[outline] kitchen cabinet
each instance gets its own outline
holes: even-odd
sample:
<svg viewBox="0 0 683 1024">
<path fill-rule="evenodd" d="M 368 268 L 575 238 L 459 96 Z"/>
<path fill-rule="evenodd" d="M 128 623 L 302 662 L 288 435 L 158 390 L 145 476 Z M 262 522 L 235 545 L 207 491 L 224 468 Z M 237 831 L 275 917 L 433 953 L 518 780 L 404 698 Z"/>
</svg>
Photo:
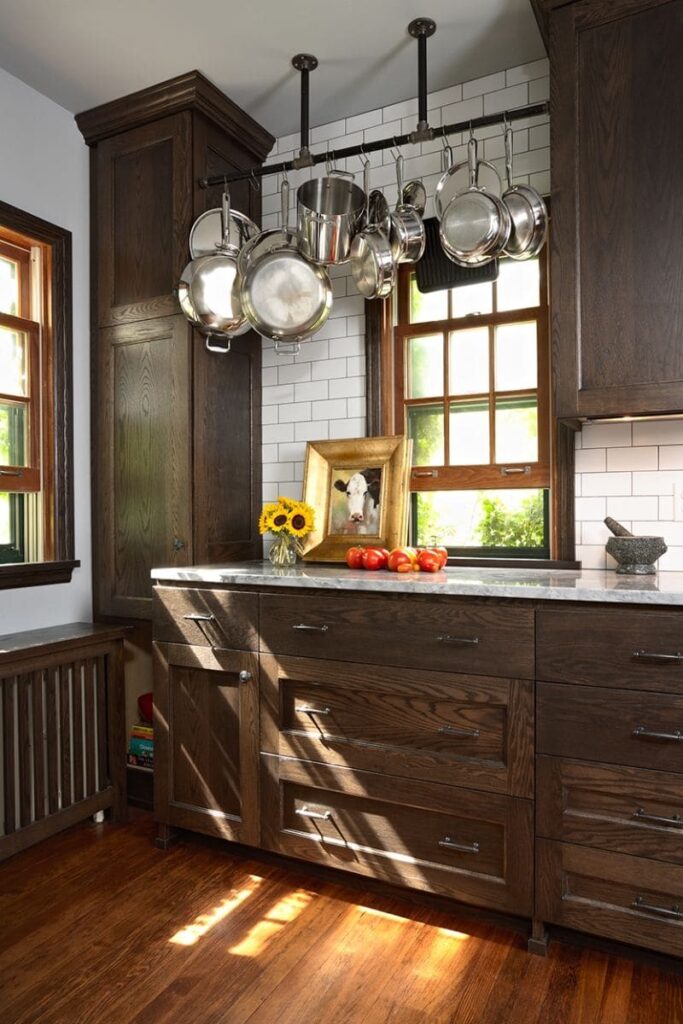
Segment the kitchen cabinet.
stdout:
<svg viewBox="0 0 683 1024">
<path fill-rule="evenodd" d="M 551 292 L 555 411 L 560 418 L 598 417 L 679 412 L 683 409 L 683 234 L 679 228 L 683 218 L 683 134 L 680 130 L 680 112 L 683 107 L 683 4 L 678 0 L 579 0 L 558 6 L 557 0 L 539 0 L 548 28 L 551 83 L 551 143 L 552 219 Z"/>
<path fill-rule="evenodd" d="M 96 617 L 150 619 L 152 612 L 151 568 L 160 562 L 181 565 L 257 557 L 262 547 L 256 526 L 261 500 L 260 440 L 261 342 L 253 331 L 234 341 L 230 355 L 207 353 L 202 336 L 192 330 L 181 313 L 174 290 L 183 267 L 189 259 L 188 236 L 193 220 L 206 209 L 218 205 L 221 189 L 201 190 L 198 178 L 244 168 L 262 161 L 275 140 L 198 72 L 192 72 L 78 115 L 77 122 L 91 149 L 91 205 L 93 432 L 93 568 Z M 242 182 L 232 192 L 233 205 L 259 221 L 260 194 Z"/>
</svg>

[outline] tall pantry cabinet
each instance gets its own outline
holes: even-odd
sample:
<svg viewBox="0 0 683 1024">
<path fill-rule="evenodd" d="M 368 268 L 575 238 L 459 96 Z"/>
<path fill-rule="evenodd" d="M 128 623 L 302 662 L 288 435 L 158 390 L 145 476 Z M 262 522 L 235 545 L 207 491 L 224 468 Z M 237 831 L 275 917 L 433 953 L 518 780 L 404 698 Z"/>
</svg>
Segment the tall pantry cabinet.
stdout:
<svg viewBox="0 0 683 1024">
<path fill-rule="evenodd" d="M 206 209 L 220 205 L 221 188 L 201 189 L 198 178 L 243 169 L 263 161 L 274 138 L 196 70 L 78 115 L 76 121 L 91 150 L 91 184 L 93 548 L 95 616 L 134 619 L 150 619 L 152 600 L 150 571 L 154 566 L 212 563 L 258 557 L 260 546 L 255 523 L 261 498 L 260 459 L 261 344 L 254 332 L 234 340 L 229 355 L 208 353 L 202 337 L 190 327 L 181 312 L 174 292 L 182 269 L 189 259 L 188 236 L 193 220 Z M 260 195 L 246 182 L 231 187 L 232 205 L 260 222 Z"/>
</svg>

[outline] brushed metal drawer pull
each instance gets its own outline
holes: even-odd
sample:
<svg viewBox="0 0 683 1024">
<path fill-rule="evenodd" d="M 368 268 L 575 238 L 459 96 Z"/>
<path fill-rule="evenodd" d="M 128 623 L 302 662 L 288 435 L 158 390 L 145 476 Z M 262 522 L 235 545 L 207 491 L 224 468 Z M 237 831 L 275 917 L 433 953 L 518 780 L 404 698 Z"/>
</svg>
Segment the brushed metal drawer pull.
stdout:
<svg viewBox="0 0 683 1024">
<path fill-rule="evenodd" d="M 321 708 L 313 706 L 302 706 L 295 709 L 298 713 L 310 715 L 329 715 L 331 712 L 331 708 L 327 706 Z"/>
<path fill-rule="evenodd" d="M 328 631 L 329 627 L 327 624 L 321 626 L 304 624 L 305 623 L 300 623 L 292 626 L 293 630 L 305 631 L 322 632 L 324 633 Z"/>
<path fill-rule="evenodd" d="M 296 809 L 294 813 L 298 816 L 309 819 L 328 821 L 332 818 L 332 811 L 320 812 L 316 812 L 304 807 L 305 808 Z"/>
<path fill-rule="evenodd" d="M 660 816 L 647 813 L 643 808 L 639 808 L 632 813 L 632 818 L 641 821 L 648 823 L 667 827 L 678 828 L 683 828 L 683 819 L 678 815 L 674 815 L 670 817 Z"/>
<path fill-rule="evenodd" d="M 636 659 L 641 659 L 650 661 L 667 663 L 672 662 L 679 663 L 683 662 L 683 654 L 679 652 L 669 654 L 669 653 L 650 652 L 643 649 L 634 650 L 632 657 Z"/>
<path fill-rule="evenodd" d="M 190 613 L 183 616 L 184 619 L 196 622 L 206 622 L 215 621 L 215 616 L 212 614 Z"/>
<path fill-rule="evenodd" d="M 437 642 L 450 643 L 466 646 L 474 646 L 479 644 L 479 637 L 467 638 L 469 637 L 462 637 L 446 634 L 441 634 L 436 637 Z"/>
<path fill-rule="evenodd" d="M 15 477 L 23 477 L 23 470 L 12 470 L 0 469 L 0 476 Z"/>
<path fill-rule="evenodd" d="M 477 841 L 470 844 L 457 842 L 449 836 L 446 836 L 438 842 L 439 847 L 449 850 L 454 850 L 460 852 L 479 854 L 480 846 Z"/>
<path fill-rule="evenodd" d="M 650 730 L 643 726 L 639 726 L 633 730 L 632 736 L 635 738 L 656 740 L 659 741 L 665 741 L 678 742 L 683 741 L 683 733 L 679 730 L 672 732 L 662 732 Z"/>
<path fill-rule="evenodd" d="M 683 918 L 683 912 L 677 903 L 668 908 L 655 905 L 646 902 L 642 896 L 636 896 L 631 906 L 634 909 L 646 913 L 653 914 L 671 919 L 679 920 Z"/>
<path fill-rule="evenodd" d="M 463 738 L 478 738 L 481 732 L 477 729 L 465 729 L 447 725 L 445 726 L 439 727 L 438 732 L 441 734 Z"/>
<path fill-rule="evenodd" d="M 530 474 L 532 468 L 528 465 L 521 467 L 501 467 L 500 471 L 502 475 L 506 476 L 519 474 L 526 475 Z"/>
</svg>

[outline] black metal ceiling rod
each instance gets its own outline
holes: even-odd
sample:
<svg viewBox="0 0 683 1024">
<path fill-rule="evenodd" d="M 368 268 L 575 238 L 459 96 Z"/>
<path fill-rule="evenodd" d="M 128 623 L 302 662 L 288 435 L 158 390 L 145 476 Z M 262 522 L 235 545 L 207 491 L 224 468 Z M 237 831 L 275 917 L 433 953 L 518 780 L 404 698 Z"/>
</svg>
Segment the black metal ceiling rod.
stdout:
<svg viewBox="0 0 683 1024">
<path fill-rule="evenodd" d="M 316 57 L 310 54 L 301 53 L 296 55 L 292 60 L 292 66 L 301 74 L 300 152 L 293 162 L 294 166 L 299 168 L 312 165 L 312 160 L 309 148 L 309 119 L 310 107 L 309 84 L 309 74 L 318 67 L 318 61 Z"/>
<path fill-rule="evenodd" d="M 511 123 L 524 119 L 549 114 L 549 105 L 546 101 L 499 113 L 486 115 L 468 120 L 431 129 L 431 137 L 438 138 L 493 125 L 502 124 L 505 118 Z M 327 160 L 339 161 L 346 158 L 363 155 L 413 143 L 413 132 L 363 144 L 327 151 L 317 154 L 310 154 L 310 165 L 323 163 Z M 256 166 L 250 169 L 226 175 L 217 175 L 199 178 L 199 187 L 206 188 L 232 182 L 255 179 L 296 169 L 302 166 L 296 158 L 293 160 Z"/>
<path fill-rule="evenodd" d="M 428 101 L 427 68 L 427 38 L 433 35 L 436 30 L 436 24 L 431 18 L 415 18 L 408 26 L 408 33 L 418 41 L 418 122 L 416 130 L 411 135 L 411 142 L 430 141 L 434 136 L 433 132 L 428 123 L 427 107 Z"/>
</svg>

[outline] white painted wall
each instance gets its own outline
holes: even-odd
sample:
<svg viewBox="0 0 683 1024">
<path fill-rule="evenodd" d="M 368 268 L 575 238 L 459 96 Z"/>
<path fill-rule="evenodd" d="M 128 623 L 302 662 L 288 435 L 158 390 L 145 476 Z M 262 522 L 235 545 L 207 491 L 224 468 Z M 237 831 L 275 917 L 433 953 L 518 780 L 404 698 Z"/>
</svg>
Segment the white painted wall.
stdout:
<svg viewBox="0 0 683 1024">
<path fill-rule="evenodd" d="M 75 535 L 76 557 L 82 561 L 69 584 L 0 591 L 0 633 L 91 619 L 90 429 L 89 424 L 89 199 L 88 151 L 70 113 L 0 68 L 0 199 L 71 231 L 73 248 L 73 315 Z"/>
</svg>

